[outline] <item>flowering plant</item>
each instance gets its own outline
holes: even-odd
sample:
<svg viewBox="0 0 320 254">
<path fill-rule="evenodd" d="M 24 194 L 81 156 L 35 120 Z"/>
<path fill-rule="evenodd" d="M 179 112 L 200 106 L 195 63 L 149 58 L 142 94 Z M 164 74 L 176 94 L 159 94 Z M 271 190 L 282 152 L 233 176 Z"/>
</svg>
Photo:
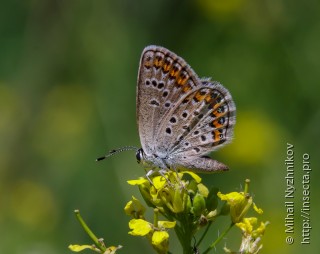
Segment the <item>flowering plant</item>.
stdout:
<svg viewBox="0 0 320 254">
<path fill-rule="evenodd" d="M 162 254 L 169 253 L 169 240 L 173 230 L 182 246 L 183 254 L 188 254 L 199 253 L 199 247 L 203 240 L 207 235 L 208 230 L 218 217 L 229 215 L 230 219 L 229 227 L 222 232 L 217 239 L 213 239 L 211 244 L 204 249 L 201 253 L 208 253 L 217 246 L 217 245 L 234 225 L 242 231 L 242 241 L 239 250 L 235 252 L 224 247 L 225 253 L 233 253 L 254 254 L 259 253 L 262 247 L 261 240 L 268 222 L 260 222 L 260 226 L 256 227 L 258 220 L 256 217 L 246 217 L 248 211 L 252 208 L 258 215 L 264 212 L 256 206 L 248 192 L 250 180 L 246 180 L 245 187 L 243 192 L 234 192 L 223 194 L 216 188 L 208 189 L 205 185 L 201 183 L 201 178 L 196 174 L 192 172 L 186 171 L 178 173 L 173 171 L 169 171 L 164 174 L 151 176 L 149 179 L 142 177 L 138 179 L 128 181 L 129 185 L 137 186 L 147 206 L 153 210 L 153 218 L 151 221 L 146 218 L 146 208 L 139 199 L 133 196 L 131 200 L 126 204 L 124 210 L 127 215 L 131 217 L 129 224 L 130 229 L 129 234 L 134 236 L 145 237 L 157 253 Z M 98 240 L 84 222 L 77 211 L 77 217 L 86 231 L 93 240 L 96 245 L 70 245 L 69 248 L 73 251 L 80 251 L 88 248 L 101 253 L 116 253 L 122 246 L 117 247 L 113 246 L 106 248 L 102 240 Z M 203 228 L 205 229 L 198 241 L 194 244 L 195 235 Z M 226 201 L 219 206 L 219 201 Z"/>
</svg>

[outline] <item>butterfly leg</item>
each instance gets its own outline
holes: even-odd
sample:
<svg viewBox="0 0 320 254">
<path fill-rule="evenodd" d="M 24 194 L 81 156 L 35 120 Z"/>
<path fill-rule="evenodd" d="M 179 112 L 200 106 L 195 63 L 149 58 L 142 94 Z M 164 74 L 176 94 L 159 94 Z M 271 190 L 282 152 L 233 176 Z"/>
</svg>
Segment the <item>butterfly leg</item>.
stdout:
<svg viewBox="0 0 320 254">
<path fill-rule="evenodd" d="M 186 188 L 186 184 L 181 180 L 183 179 L 179 176 L 179 172 L 177 167 L 176 166 L 172 166 L 171 168 L 173 172 L 174 171 L 176 174 L 177 180 L 182 188 L 186 190 L 187 190 Z"/>
<path fill-rule="evenodd" d="M 165 169 L 161 169 L 158 171 L 161 176 L 165 179 L 167 183 L 171 185 L 170 181 L 165 175 L 166 172 L 167 174 L 167 170 Z"/>
<path fill-rule="evenodd" d="M 148 172 L 146 173 L 146 177 L 150 183 L 152 186 L 153 184 L 153 183 L 151 179 L 150 180 L 150 176 L 154 174 L 155 172 L 155 170 L 153 169 L 152 169 L 148 170 Z"/>
</svg>

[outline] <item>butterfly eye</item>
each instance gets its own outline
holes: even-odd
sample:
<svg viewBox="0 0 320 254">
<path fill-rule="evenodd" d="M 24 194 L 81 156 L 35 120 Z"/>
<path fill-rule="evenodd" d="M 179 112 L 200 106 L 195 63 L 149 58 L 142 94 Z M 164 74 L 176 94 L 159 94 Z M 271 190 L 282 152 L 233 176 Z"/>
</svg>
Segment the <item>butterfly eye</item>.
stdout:
<svg viewBox="0 0 320 254">
<path fill-rule="evenodd" d="M 140 163 L 143 158 L 143 153 L 144 153 L 142 149 L 141 148 L 137 150 L 136 155 L 137 162 Z"/>
</svg>

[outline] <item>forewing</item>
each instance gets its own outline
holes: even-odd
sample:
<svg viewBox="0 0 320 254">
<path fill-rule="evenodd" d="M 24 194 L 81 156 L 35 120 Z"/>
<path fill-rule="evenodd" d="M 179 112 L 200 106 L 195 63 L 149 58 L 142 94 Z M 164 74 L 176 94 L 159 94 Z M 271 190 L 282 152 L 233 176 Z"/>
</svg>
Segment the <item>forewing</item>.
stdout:
<svg viewBox="0 0 320 254">
<path fill-rule="evenodd" d="M 137 96 L 137 119 L 141 144 L 144 151 L 148 154 L 164 154 L 172 148 L 174 144 L 169 141 L 173 139 L 171 135 L 164 136 L 160 129 L 164 120 L 168 118 L 171 114 L 172 110 L 176 108 L 178 103 L 188 92 L 201 84 L 195 73 L 185 61 L 172 52 L 164 48 L 156 46 L 149 46 L 144 49 L 141 57 L 138 77 Z M 166 135 L 171 130 L 164 128 Z"/>
</svg>

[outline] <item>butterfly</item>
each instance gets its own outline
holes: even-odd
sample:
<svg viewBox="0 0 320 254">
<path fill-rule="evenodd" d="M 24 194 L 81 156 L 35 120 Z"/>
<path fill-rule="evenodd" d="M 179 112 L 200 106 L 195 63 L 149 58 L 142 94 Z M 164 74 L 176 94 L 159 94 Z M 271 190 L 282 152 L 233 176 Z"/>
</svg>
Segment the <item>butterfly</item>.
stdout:
<svg viewBox="0 0 320 254">
<path fill-rule="evenodd" d="M 185 170 L 207 173 L 229 170 L 226 165 L 209 157 L 209 153 L 218 149 L 232 140 L 234 127 L 236 120 L 236 107 L 229 91 L 216 81 L 212 81 L 208 78 L 199 78 L 185 60 L 169 50 L 163 47 L 150 45 L 143 50 L 140 61 L 136 98 L 136 110 L 138 127 L 141 145 L 141 149 L 134 147 L 126 147 L 116 150 L 111 150 L 108 155 L 97 159 L 99 160 L 124 150 L 136 150 L 137 161 L 147 170 L 147 178 L 155 172 L 164 172 L 168 170 L 180 171 Z"/>
</svg>

